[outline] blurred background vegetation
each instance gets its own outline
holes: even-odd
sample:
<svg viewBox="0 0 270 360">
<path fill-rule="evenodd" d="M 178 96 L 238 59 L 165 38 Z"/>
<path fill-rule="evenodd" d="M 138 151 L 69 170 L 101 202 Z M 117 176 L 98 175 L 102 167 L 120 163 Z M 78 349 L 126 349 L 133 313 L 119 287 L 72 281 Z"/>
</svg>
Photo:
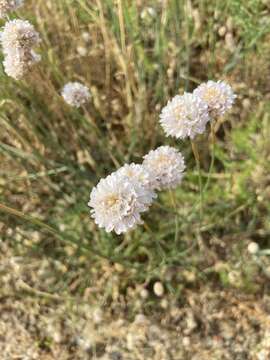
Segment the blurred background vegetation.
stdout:
<svg viewBox="0 0 270 360">
<path fill-rule="evenodd" d="M 230 0 L 226 1 L 204 0 L 135 0 L 58 0 L 54 1 L 32 0 L 25 5 L 17 15 L 32 22 L 41 35 L 42 43 L 39 50 L 43 60 L 24 80 L 16 82 L 5 75 L 2 66 L 0 72 L 0 159 L 1 163 L 0 194 L 0 241 L 2 258 L 17 258 L 24 270 L 22 278 L 26 286 L 49 296 L 80 296 L 106 303 L 128 293 L 129 287 L 151 289 L 155 281 L 161 281 L 169 295 L 178 298 L 185 287 L 197 288 L 200 284 L 211 283 L 218 287 L 234 287 L 251 293 L 263 291 L 267 288 L 265 278 L 270 276 L 268 257 L 270 246 L 270 114 L 269 110 L 270 58 L 270 6 L 268 0 Z M 145 225 L 124 236 L 109 235 L 98 229 L 90 218 L 87 203 L 91 189 L 100 179 L 126 162 L 140 162 L 143 155 L 161 144 L 176 146 L 186 156 L 187 172 L 183 184 L 172 193 L 163 193 L 145 217 Z M 189 142 L 165 138 L 158 122 L 159 111 L 174 94 L 191 91 L 200 83 L 209 79 L 227 81 L 238 95 L 237 102 L 231 112 L 217 124 L 214 166 L 208 182 L 208 175 L 213 147 L 208 134 L 196 139 L 199 151 L 203 178 L 203 214 L 200 220 L 198 175 Z M 78 80 L 91 89 L 92 99 L 84 109 L 76 110 L 66 106 L 59 94 L 65 82 Z M 260 250 L 255 259 L 247 252 L 249 242 L 259 243 Z M 144 306 L 155 304 L 154 294 Z"/>
</svg>

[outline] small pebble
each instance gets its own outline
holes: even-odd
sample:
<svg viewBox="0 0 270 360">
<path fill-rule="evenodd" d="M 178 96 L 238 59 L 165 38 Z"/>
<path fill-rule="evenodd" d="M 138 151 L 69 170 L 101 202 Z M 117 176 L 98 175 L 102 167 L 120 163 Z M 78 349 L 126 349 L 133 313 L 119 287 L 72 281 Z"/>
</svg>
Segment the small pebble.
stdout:
<svg viewBox="0 0 270 360">
<path fill-rule="evenodd" d="M 185 347 L 189 347 L 190 345 L 190 338 L 188 336 L 184 336 L 182 340 L 183 346 Z"/>
<path fill-rule="evenodd" d="M 255 242 L 250 242 L 248 245 L 248 252 L 253 255 L 257 253 L 258 253 L 259 249 L 260 251 L 259 245 Z"/>
<path fill-rule="evenodd" d="M 224 37 L 226 33 L 227 30 L 225 26 L 223 26 L 218 29 L 218 33 L 220 37 Z"/>
<path fill-rule="evenodd" d="M 140 292 L 140 297 L 143 299 L 147 299 L 149 295 L 149 293 L 147 289 L 142 289 Z"/>
<path fill-rule="evenodd" d="M 251 103 L 249 99 L 247 98 L 243 99 L 243 100 L 242 104 L 245 109 L 249 109 L 251 105 Z"/>
<path fill-rule="evenodd" d="M 82 57 L 87 55 L 87 49 L 85 47 L 79 46 L 77 48 L 77 52 L 81 57 L 82 55 Z"/>
<path fill-rule="evenodd" d="M 156 282 L 154 285 L 153 290 L 156 296 L 161 297 L 164 295 L 164 287 L 162 283 L 160 282 Z"/>
<path fill-rule="evenodd" d="M 90 40 L 90 33 L 85 31 L 85 32 L 82 33 L 82 37 L 85 42 L 89 42 Z"/>
<path fill-rule="evenodd" d="M 239 272 L 240 271 L 233 270 L 228 273 L 228 279 L 230 283 L 231 284 L 235 286 L 239 286 L 240 285 L 241 275 Z"/>
<path fill-rule="evenodd" d="M 94 310 L 92 315 L 93 321 L 96 325 L 97 324 L 101 323 L 103 319 L 103 315 L 101 309 L 98 308 Z"/>
<path fill-rule="evenodd" d="M 117 272 L 121 273 L 125 272 L 123 271 L 125 270 L 123 265 L 118 263 L 115 263 L 114 266 Z"/>
<path fill-rule="evenodd" d="M 136 324 L 145 324 L 147 320 L 144 314 L 137 314 L 134 321 Z"/>
<path fill-rule="evenodd" d="M 169 304 L 167 299 L 162 299 L 160 304 L 163 309 L 167 309 Z"/>
</svg>

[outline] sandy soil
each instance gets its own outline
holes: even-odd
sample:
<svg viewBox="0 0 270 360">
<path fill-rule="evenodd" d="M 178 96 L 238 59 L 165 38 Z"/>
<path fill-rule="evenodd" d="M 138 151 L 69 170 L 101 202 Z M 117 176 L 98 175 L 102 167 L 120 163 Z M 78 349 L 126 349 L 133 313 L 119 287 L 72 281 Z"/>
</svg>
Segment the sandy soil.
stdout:
<svg viewBox="0 0 270 360">
<path fill-rule="evenodd" d="M 235 290 L 225 290 L 204 286 L 196 290 L 184 290 L 181 299 L 177 303 L 165 297 L 157 298 L 151 311 L 144 305 L 144 301 L 138 300 L 140 304 L 136 308 L 136 301 L 131 308 L 127 305 L 126 310 L 116 303 L 101 307 L 79 298 L 66 300 L 57 295 L 51 295 L 30 286 L 20 272 L 14 259 L 2 259 L 0 268 L 1 272 L 0 323 L 0 348 L 1 360 L 11 360 L 15 359 L 28 360 L 36 359 L 41 360 L 91 359 L 110 360 L 188 360 L 229 359 L 242 360 L 246 359 L 263 360 L 270 359 L 270 298 L 266 296 L 246 295 Z"/>
</svg>

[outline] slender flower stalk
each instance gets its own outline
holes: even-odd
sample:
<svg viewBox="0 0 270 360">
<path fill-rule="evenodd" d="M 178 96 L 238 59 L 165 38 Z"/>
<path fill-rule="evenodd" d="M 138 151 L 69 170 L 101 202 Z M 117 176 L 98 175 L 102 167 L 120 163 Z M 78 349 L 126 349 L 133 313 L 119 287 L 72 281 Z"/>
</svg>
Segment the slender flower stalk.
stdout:
<svg viewBox="0 0 270 360">
<path fill-rule="evenodd" d="M 175 215 L 174 213 L 175 225 L 175 234 L 174 241 L 176 245 L 178 240 L 179 226 L 179 219 L 177 206 L 176 201 L 175 195 L 173 191 L 171 190 L 169 190 L 169 193 L 173 209 L 174 209 Z"/>
<path fill-rule="evenodd" d="M 200 226 L 202 221 L 203 207 L 203 194 L 202 179 L 201 170 L 200 159 L 198 149 L 196 143 L 193 141 L 191 141 L 191 145 L 193 153 L 195 160 L 198 173 L 199 183 L 200 201 Z"/>
<path fill-rule="evenodd" d="M 215 150 L 216 140 L 215 129 L 213 123 L 211 123 L 211 130 L 209 138 L 210 138 L 211 146 L 211 160 L 208 173 L 207 179 L 203 189 L 203 193 L 205 193 L 207 191 L 210 181 L 211 175 L 213 171 L 215 160 Z"/>
</svg>

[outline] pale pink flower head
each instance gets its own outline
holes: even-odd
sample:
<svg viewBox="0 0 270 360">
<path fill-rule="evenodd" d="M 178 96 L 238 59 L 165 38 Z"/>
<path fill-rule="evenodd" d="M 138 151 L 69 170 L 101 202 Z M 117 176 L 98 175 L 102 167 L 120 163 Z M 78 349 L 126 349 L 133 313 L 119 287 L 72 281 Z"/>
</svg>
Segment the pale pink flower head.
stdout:
<svg viewBox="0 0 270 360">
<path fill-rule="evenodd" d="M 13 19 L 15 20 L 7 21 L 1 33 L 1 41 L 3 49 L 4 54 L 10 54 L 14 51 L 19 49 L 23 51 L 29 51 L 41 41 L 39 34 L 31 23 L 27 21 L 18 19 Z"/>
<path fill-rule="evenodd" d="M 7 21 L 0 35 L 0 40 L 3 48 L 3 52 L 5 56 L 3 63 L 6 74 L 17 80 L 21 79 L 28 71 L 29 73 L 31 67 L 40 60 L 40 56 L 33 51 L 33 47 L 40 42 L 40 38 L 38 32 L 34 28 L 28 21 L 25 21 L 18 19 Z"/>
<path fill-rule="evenodd" d="M 156 149 L 151 151 L 146 155 L 144 157 L 143 165 L 148 173 L 151 180 L 151 187 L 155 190 L 162 190 L 171 189 L 177 187 L 181 183 L 183 176 L 185 168 L 185 163 L 183 155 L 176 149 L 172 147 L 168 146 L 161 146 Z"/>
<path fill-rule="evenodd" d="M 25 52 L 19 51 L 19 49 L 16 53 L 15 51 L 11 54 L 6 55 L 4 61 L 3 60 L 4 69 L 7 75 L 15 79 L 16 80 L 20 80 L 25 74 L 29 72 L 32 66 L 36 63 L 40 61 L 40 56 L 33 51 Z"/>
<path fill-rule="evenodd" d="M 208 105 L 208 109 L 211 117 L 215 118 L 224 115 L 232 106 L 235 100 L 236 96 L 233 91 L 230 85 L 223 81 L 219 81 L 215 82 L 210 80 L 209 82 L 203 83 L 194 90 L 193 94 L 199 97 Z"/>
<path fill-rule="evenodd" d="M 162 110 L 160 116 L 160 123 L 165 132 L 167 136 L 172 136 L 178 139 L 184 139 L 188 137 L 192 139 L 198 134 L 202 134 L 205 130 L 206 124 L 210 119 L 207 104 L 200 98 L 190 93 L 184 93 L 184 96 L 177 95 L 171 100 L 167 104 Z"/>
<path fill-rule="evenodd" d="M 71 106 L 78 108 L 85 104 L 85 103 L 89 101 L 90 97 L 90 93 L 88 88 L 84 85 L 78 82 L 68 82 L 63 88 L 61 94 L 66 103 Z"/>
<path fill-rule="evenodd" d="M 140 184 L 139 182 L 121 174 L 121 172 L 116 171 L 99 182 L 96 187 L 94 187 L 90 195 L 90 200 L 88 204 L 92 209 L 91 212 L 92 217 L 100 228 L 104 228 L 106 232 L 110 232 L 114 231 L 118 234 L 124 233 L 132 229 L 138 224 L 142 224 L 141 213 L 147 211 L 153 200 L 153 193 Z"/>
</svg>

